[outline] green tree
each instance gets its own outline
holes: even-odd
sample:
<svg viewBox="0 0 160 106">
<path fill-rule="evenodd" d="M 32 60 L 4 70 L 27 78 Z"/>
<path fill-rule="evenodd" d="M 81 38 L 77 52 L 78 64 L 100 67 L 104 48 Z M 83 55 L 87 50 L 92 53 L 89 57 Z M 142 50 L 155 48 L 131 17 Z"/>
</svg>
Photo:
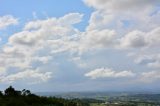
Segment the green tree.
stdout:
<svg viewBox="0 0 160 106">
<path fill-rule="evenodd" d="M 22 95 L 25 96 L 31 95 L 31 94 L 30 90 L 23 89 L 22 91 Z"/>
<path fill-rule="evenodd" d="M 0 91 L 0 97 L 4 96 L 3 95 L 2 91 Z"/>
<path fill-rule="evenodd" d="M 11 86 L 10 86 L 4 91 L 6 96 L 17 96 L 21 94 L 21 91 L 17 91 Z"/>
</svg>

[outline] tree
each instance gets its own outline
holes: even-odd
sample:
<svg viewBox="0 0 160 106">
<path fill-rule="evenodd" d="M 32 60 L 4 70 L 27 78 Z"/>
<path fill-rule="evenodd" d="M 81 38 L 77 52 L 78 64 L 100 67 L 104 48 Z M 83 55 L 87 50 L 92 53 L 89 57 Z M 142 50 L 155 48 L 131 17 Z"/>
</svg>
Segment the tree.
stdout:
<svg viewBox="0 0 160 106">
<path fill-rule="evenodd" d="M 2 92 L 0 92 L 0 95 L 3 95 L 1 96 L 0 97 L 0 106 L 89 106 L 89 104 L 87 104 L 87 105 L 80 101 L 76 100 L 67 100 L 62 98 L 50 97 L 44 97 L 36 95 L 32 93 L 28 90 L 24 89 L 21 91 L 16 90 L 11 86 L 9 86 L 4 92 L 4 96 Z"/>
<path fill-rule="evenodd" d="M 5 91 L 5 95 L 8 96 L 16 96 L 20 95 L 20 91 L 16 91 L 12 86 L 9 86 Z"/>
<path fill-rule="evenodd" d="M 31 95 L 31 94 L 30 90 L 23 89 L 22 91 L 22 95 L 25 96 Z"/>
<path fill-rule="evenodd" d="M 0 97 L 4 96 L 3 95 L 2 91 L 0 91 Z"/>
</svg>

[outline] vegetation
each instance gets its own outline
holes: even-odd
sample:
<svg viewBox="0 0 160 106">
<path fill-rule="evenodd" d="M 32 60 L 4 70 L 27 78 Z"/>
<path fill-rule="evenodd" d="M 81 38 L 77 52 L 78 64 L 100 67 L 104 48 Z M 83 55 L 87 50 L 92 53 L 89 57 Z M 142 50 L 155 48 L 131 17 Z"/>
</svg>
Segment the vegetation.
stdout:
<svg viewBox="0 0 160 106">
<path fill-rule="evenodd" d="M 18 91 L 13 88 L 11 85 L 10 87 L 5 90 L 4 93 L 1 91 L 0 92 L 0 106 L 89 106 L 89 104 L 81 101 L 82 100 L 77 99 L 69 100 L 60 98 L 50 97 L 46 97 L 38 96 L 34 94 L 33 94 L 28 90 L 23 89 L 22 91 Z"/>
<path fill-rule="evenodd" d="M 160 94 L 127 94 L 129 95 L 121 96 L 115 96 L 109 97 L 106 101 L 105 99 L 105 103 L 91 103 L 90 106 L 160 106 Z"/>
<path fill-rule="evenodd" d="M 39 96 L 32 93 L 28 90 L 24 89 L 21 91 L 16 90 L 11 86 L 2 92 L 1 90 L 0 93 L 0 106 L 160 106 L 160 94 L 140 94 L 132 95 L 110 96 L 106 97 L 106 95 L 101 95 L 103 96 L 98 95 L 97 97 L 94 95 L 91 96 L 94 98 L 88 98 L 70 99 L 66 99 L 54 97 L 49 97 Z"/>
</svg>

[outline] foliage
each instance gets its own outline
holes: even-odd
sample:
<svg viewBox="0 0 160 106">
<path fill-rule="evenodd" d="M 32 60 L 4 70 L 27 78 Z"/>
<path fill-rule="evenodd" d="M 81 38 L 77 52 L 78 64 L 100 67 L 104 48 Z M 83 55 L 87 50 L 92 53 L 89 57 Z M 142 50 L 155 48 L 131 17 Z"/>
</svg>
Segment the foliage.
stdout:
<svg viewBox="0 0 160 106">
<path fill-rule="evenodd" d="M 85 103 L 84 103 L 81 101 L 77 99 L 69 100 L 61 98 L 51 97 L 46 97 L 38 96 L 34 94 L 32 94 L 29 90 L 23 89 L 22 91 L 18 91 L 16 90 L 11 86 L 7 88 L 4 92 L 4 95 L 1 91 L 0 94 L 0 106 L 89 106 L 89 104 Z"/>
</svg>

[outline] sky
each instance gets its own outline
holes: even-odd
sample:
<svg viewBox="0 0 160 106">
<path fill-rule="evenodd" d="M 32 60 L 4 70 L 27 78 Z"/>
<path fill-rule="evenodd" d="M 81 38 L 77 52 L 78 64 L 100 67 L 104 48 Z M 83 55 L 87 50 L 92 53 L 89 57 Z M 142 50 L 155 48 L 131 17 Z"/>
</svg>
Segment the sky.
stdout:
<svg viewBox="0 0 160 106">
<path fill-rule="evenodd" d="M 160 0 L 81 0 L 13 0 L 0 0 L 0 89 L 2 90 L 11 85 L 18 89 L 29 89 L 35 92 L 61 92 L 84 91 L 149 91 L 160 92 L 160 87 L 159 83 L 160 79 L 160 6 Z"/>
</svg>

